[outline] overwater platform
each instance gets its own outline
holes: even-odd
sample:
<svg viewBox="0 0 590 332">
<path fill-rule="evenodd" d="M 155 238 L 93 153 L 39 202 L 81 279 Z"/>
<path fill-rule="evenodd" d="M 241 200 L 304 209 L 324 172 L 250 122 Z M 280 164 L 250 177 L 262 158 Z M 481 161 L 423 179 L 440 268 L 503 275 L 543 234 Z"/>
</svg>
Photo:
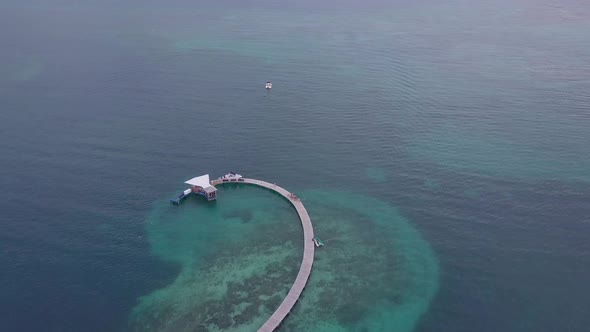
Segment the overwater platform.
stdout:
<svg viewBox="0 0 590 332">
<path fill-rule="evenodd" d="M 303 256 L 299 271 L 296 278 L 287 295 L 279 306 L 270 317 L 258 330 L 258 332 L 271 332 L 278 328 L 283 321 L 292 310 L 302 293 L 310 276 L 314 259 L 314 252 L 316 243 L 312 223 L 309 215 L 300 199 L 294 194 L 275 184 L 260 180 L 249 178 L 244 178 L 240 175 L 232 172 L 220 178 L 210 182 L 210 186 L 223 185 L 227 183 L 240 183 L 258 186 L 273 191 L 277 193 L 289 201 L 295 208 L 301 223 L 303 230 L 304 249 Z M 187 189 L 188 193 L 178 200 L 178 204 L 187 195 L 192 192 L 203 195 L 209 200 L 216 199 L 216 193 L 205 184 L 198 181 L 204 180 L 205 176 L 190 179 L 186 183 L 192 186 L 192 189 Z M 208 181 L 209 176 L 205 175 Z"/>
</svg>

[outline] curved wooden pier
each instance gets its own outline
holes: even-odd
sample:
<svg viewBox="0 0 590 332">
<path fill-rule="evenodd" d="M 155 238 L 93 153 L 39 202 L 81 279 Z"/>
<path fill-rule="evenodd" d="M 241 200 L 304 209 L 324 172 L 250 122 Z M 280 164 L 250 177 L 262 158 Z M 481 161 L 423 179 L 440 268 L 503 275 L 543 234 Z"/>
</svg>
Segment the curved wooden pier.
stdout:
<svg viewBox="0 0 590 332">
<path fill-rule="evenodd" d="M 314 259 L 314 234 L 311 220 L 305 208 L 300 200 L 282 187 L 260 180 L 247 178 L 243 178 L 238 182 L 234 181 L 228 182 L 224 182 L 221 180 L 215 180 L 210 183 L 213 185 L 232 183 L 245 183 L 255 185 L 269 189 L 281 195 L 285 198 L 295 207 L 302 225 L 304 234 L 304 250 L 302 262 L 296 279 L 286 297 L 267 321 L 258 330 L 258 332 L 271 332 L 276 329 L 290 312 L 299 298 L 305 287 L 311 271 Z"/>
</svg>

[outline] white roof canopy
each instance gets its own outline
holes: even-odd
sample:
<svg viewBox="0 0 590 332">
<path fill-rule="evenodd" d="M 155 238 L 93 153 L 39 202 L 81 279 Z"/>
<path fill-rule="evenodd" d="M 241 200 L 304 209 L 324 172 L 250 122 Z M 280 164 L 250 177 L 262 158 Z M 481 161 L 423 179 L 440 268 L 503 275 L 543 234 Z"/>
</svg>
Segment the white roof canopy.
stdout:
<svg viewBox="0 0 590 332">
<path fill-rule="evenodd" d="M 208 174 L 197 177 L 195 177 L 191 179 L 186 181 L 185 184 L 187 184 L 191 186 L 196 186 L 204 188 L 210 187 L 211 185 L 209 177 L 209 174 Z"/>
</svg>

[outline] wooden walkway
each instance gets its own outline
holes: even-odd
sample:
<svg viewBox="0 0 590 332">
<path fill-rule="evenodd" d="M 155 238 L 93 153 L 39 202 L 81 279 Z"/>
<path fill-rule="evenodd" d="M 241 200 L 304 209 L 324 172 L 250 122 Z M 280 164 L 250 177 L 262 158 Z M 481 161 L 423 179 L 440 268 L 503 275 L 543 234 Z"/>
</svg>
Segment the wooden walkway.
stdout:
<svg viewBox="0 0 590 332">
<path fill-rule="evenodd" d="M 215 180 L 210 183 L 213 185 L 228 183 L 245 183 L 255 185 L 269 189 L 281 195 L 289 201 L 295 208 L 298 214 L 303 227 L 304 237 L 304 250 L 302 262 L 296 279 L 286 297 L 267 321 L 258 330 L 258 332 L 271 332 L 276 329 L 290 312 L 299 298 L 306 285 L 311 272 L 314 259 L 314 241 L 313 243 L 314 234 L 311 220 L 304 206 L 300 200 L 291 193 L 283 188 L 267 182 L 255 179 L 243 178 L 243 181 L 237 182 L 223 182 L 220 180 Z"/>
</svg>

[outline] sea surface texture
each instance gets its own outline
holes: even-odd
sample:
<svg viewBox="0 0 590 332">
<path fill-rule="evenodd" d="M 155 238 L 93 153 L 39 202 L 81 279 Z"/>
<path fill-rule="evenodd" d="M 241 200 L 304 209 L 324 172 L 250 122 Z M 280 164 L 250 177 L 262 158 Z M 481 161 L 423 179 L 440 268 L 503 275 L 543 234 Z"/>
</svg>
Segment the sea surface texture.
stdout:
<svg viewBox="0 0 590 332">
<path fill-rule="evenodd" d="M 296 212 L 287 201 L 267 190 L 247 185 L 221 185 L 216 203 L 192 196 L 178 207 L 168 202 L 183 190 L 185 179 L 208 173 L 214 178 L 231 171 L 277 184 L 296 193 L 304 203 L 325 246 L 316 250 L 314 269 L 300 301 L 278 330 L 285 332 L 437 332 L 588 331 L 590 324 L 590 123 L 590 3 L 579 0 L 463 0 L 193 1 L 3 0 L 0 11 L 0 331 L 111 331 L 216 331 L 251 332 L 261 326 L 286 295 L 297 274 L 303 251 L 303 234 Z M 273 83 L 272 91 L 263 89 L 267 80 Z"/>
</svg>

